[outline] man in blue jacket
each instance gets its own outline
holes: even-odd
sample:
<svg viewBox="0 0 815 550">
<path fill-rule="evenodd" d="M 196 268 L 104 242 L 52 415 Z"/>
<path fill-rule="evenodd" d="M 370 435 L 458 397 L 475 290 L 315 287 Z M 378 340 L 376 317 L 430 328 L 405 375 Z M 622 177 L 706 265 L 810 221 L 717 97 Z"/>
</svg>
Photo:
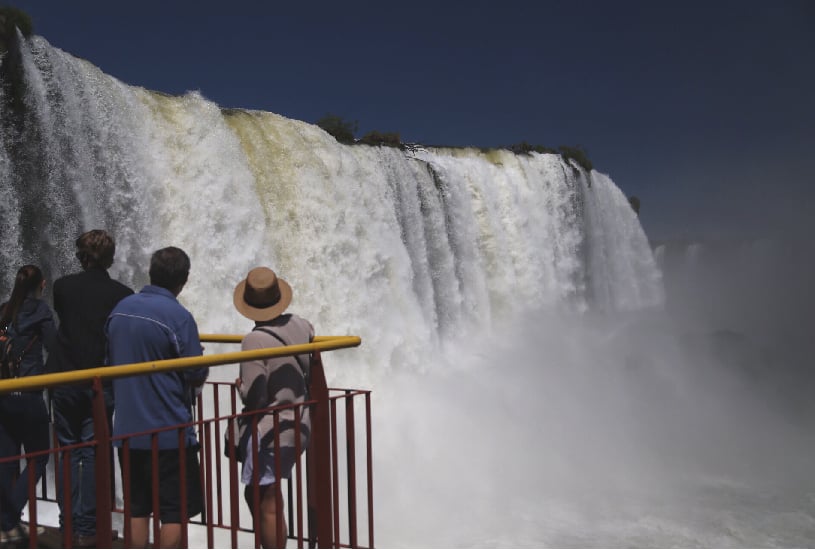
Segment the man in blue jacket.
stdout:
<svg viewBox="0 0 815 550">
<path fill-rule="evenodd" d="M 139 292 L 122 300 L 111 313 L 106 326 L 110 365 L 116 365 L 203 355 L 197 325 L 192 315 L 176 300 L 187 281 L 190 268 L 190 259 L 182 249 L 169 247 L 157 251 L 152 255 L 149 274 L 151 282 Z M 114 438 L 192 422 L 191 410 L 196 389 L 202 385 L 208 376 L 208 367 L 119 378 L 114 380 Z M 188 519 L 204 511 L 197 451 L 198 445 L 193 428 L 188 426 L 183 435 L 186 479 L 180 481 L 181 459 L 178 430 L 157 431 L 158 460 L 160 475 L 159 514 L 162 525 L 155 543 L 156 547 L 178 547 L 181 540 L 181 490 L 186 492 Z M 148 541 L 149 517 L 152 511 L 152 447 L 152 438 L 149 434 L 130 438 L 129 476 L 122 475 L 130 490 L 132 547 L 146 548 Z M 120 463 L 124 464 L 123 449 L 120 449 Z M 115 439 L 115 445 L 122 447 L 122 439 Z"/>
</svg>

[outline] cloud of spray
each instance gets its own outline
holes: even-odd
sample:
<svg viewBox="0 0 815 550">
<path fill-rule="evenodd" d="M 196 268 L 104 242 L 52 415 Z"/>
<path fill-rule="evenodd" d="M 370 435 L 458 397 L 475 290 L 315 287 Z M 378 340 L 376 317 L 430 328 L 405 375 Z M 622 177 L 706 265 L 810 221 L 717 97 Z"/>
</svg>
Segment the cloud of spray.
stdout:
<svg viewBox="0 0 815 550">
<path fill-rule="evenodd" d="M 375 392 L 375 476 L 378 544 L 388 546 L 605 546 L 794 546 L 810 544 L 815 534 L 815 485 L 811 480 L 815 443 L 811 433 L 815 409 L 810 403 L 814 376 L 800 366 L 807 351 L 793 328 L 811 318 L 811 310 L 791 307 L 795 295 L 788 269 L 778 263 L 782 249 L 770 254 L 760 248 L 744 262 L 753 262 L 753 274 L 742 268 L 743 277 L 711 260 L 706 266 L 725 278 L 701 273 L 691 281 L 673 277 L 668 310 L 614 316 L 532 313 L 503 326 L 487 339 L 462 342 L 454 357 L 441 358 L 432 370 L 419 376 L 399 372 Z M 725 284 L 730 273 L 730 293 L 718 302 L 718 317 L 710 313 L 706 297 Z M 748 316 L 749 304 L 761 311 Z"/>
</svg>

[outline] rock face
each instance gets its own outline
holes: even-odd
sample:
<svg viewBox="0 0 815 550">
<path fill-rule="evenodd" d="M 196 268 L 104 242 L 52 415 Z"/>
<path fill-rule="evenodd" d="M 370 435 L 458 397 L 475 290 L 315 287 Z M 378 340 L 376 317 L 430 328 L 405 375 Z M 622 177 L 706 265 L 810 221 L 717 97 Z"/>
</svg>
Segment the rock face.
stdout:
<svg viewBox="0 0 815 550">
<path fill-rule="evenodd" d="M 638 197 L 634 196 L 629 196 L 631 197 L 628 197 L 629 202 L 633 210 L 638 214 L 639 214 L 640 210 L 640 201 Z"/>
<path fill-rule="evenodd" d="M 14 125 L 21 124 L 21 115 L 24 108 L 23 98 L 24 88 L 19 37 L 17 29 L 25 36 L 29 35 L 31 31 L 30 18 L 24 13 L 12 8 L 0 8 L 0 85 L 2 89 L 0 93 L 0 99 L 3 103 L 3 117 L 9 117 Z"/>
<path fill-rule="evenodd" d="M 5 13 L 0 12 L 0 54 L 6 53 L 7 49 L 7 34 L 6 30 L 8 18 Z"/>
<path fill-rule="evenodd" d="M 30 16 L 21 10 L 11 7 L 0 7 L 0 54 L 5 53 L 10 47 L 10 43 L 14 41 L 16 37 L 16 29 L 19 29 L 23 36 L 28 37 L 31 35 L 33 28 Z"/>
</svg>

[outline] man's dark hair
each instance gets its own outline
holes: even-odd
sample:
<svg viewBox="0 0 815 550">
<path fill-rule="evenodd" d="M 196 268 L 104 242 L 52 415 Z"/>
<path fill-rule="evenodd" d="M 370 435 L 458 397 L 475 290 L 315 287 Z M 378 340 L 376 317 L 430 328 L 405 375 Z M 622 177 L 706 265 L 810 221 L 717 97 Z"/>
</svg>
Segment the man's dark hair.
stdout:
<svg viewBox="0 0 815 550">
<path fill-rule="evenodd" d="M 158 250 L 152 255 L 149 273 L 151 284 L 174 292 L 180 289 L 187 281 L 190 268 L 190 260 L 187 254 L 179 248 L 171 246 Z"/>
<path fill-rule="evenodd" d="M 115 243 L 112 237 L 104 230 L 95 229 L 84 233 L 77 238 L 76 243 L 77 252 L 76 256 L 85 270 L 95 268 L 108 269 L 112 265 L 115 252 Z"/>
</svg>

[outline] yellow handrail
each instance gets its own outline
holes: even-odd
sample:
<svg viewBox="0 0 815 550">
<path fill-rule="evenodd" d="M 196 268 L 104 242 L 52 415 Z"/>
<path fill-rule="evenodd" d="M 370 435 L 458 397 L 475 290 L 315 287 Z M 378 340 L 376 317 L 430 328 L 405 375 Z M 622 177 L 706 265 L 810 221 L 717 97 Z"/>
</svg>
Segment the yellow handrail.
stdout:
<svg viewBox="0 0 815 550">
<path fill-rule="evenodd" d="M 221 334 L 200 334 L 199 338 L 201 342 L 222 343 L 241 343 L 241 342 L 245 335 Z M 345 337 L 331 336 L 315 336 L 312 342 L 323 342 L 335 340 L 336 339 Z"/>
<path fill-rule="evenodd" d="M 237 363 L 251 360 L 295 355 L 317 351 L 328 351 L 359 346 L 362 340 L 357 336 L 315 336 L 313 343 L 243 351 L 136 363 L 30 376 L 14 379 L 0 380 L 0 394 L 22 391 L 33 391 L 45 388 L 90 381 L 98 376 L 103 380 L 135 375 Z M 202 342 L 239 343 L 244 336 L 217 334 L 201 334 L 200 338 Z"/>
</svg>

